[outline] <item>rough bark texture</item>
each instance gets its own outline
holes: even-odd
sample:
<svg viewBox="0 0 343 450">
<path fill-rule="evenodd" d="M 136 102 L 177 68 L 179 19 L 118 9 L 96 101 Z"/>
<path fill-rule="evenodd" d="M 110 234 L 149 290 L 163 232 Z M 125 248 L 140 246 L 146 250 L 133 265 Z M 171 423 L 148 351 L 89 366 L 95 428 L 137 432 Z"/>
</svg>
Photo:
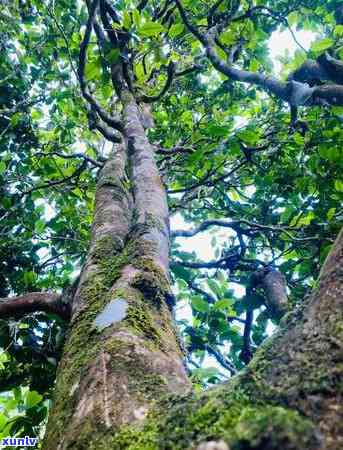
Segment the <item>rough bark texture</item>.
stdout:
<svg viewBox="0 0 343 450">
<path fill-rule="evenodd" d="M 169 237 L 168 214 L 165 192 L 154 161 L 153 149 L 146 137 L 138 106 L 131 93 L 125 90 L 121 92 L 124 144 L 117 145 L 99 176 L 90 249 L 74 299 L 70 331 L 58 372 L 53 409 L 50 416 L 43 449 L 88 449 L 99 450 L 116 449 L 143 450 L 166 449 L 209 449 L 215 445 L 230 449 L 291 450 L 339 450 L 343 445 L 342 415 L 343 369 L 342 333 L 343 233 L 339 237 L 322 271 L 318 287 L 302 306 L 282 320 L 279 332 L 265 343 L 247 368 L 227 384 L 198 396 L 192 395 L 182 360 L 182 355 L 167 302 L 171 295 L 168 270 Z M 274 287 L 272 276 L 269 288 Z"/>
<path fill-rule="evenodd" d="M 125 108 L 131 175 L 129 181 L 125 172 L 126 158 L 123 147 L 118 146 L 101 173 L 98 184 L 92 242 L 75 298 L 71 328 L 57 378 L 54 407 L 49 420 L 44 449 L 120 449 L 141 450 L 164 449 L 210 449 L 215 445 L 235 450 L 246 449 L 318 449 L 337 450 L 343 447 L 342 410 L 343 334 L 342 319 L 343 251 L 343 232 L 338 238 L 322 270 L 318 287 L 302 306 L 283 319 L 278 333 L 266 342 L 245 370 L 226 384 L 197 396 L 191 394 L 182 361 L 182 357 L 173 328 L 170 312 L 165 300 L 170 292 L 165 254 L 168 244 L 165 199 L 154 163 L 151 147 L 141 134 L 145 132 L 138 123 L 137 108 L 128 95 Z M 149 203 L 137 194 L 141 188 L 155 201 Z M 156 185 L 149 175 L 155 176 Z"/>
</svg>

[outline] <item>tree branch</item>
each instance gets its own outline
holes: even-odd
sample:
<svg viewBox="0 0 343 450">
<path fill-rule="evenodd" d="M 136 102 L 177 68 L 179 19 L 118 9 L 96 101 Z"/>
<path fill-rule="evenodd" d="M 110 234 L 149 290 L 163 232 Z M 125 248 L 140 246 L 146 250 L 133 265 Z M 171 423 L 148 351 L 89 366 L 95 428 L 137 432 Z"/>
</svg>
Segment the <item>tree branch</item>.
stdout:
<svg viewBox="0 0 343 450">
<path fill-rule="evenodd" d="M 302 82 L 307 82 L 311 84 L 316 84 L 320 81 L 331 81 L 338 84 L 343 84 L 343 63 L 340 61 L 332 57 L 326 52 L 321 55 L 315 60 L 309 59 L 304 62 L 299 68 L 289 75 L 289 80 L 294 80 Z"/>
<path fill-rule="evenodd" d="M 329 85 L 311 87 L 306 83 L 302 83 L 292 80 L 285 83 L 273 77 L 257 72 L 252 72 L 235 68 L 231 64 L 224 61 L 219 57 L 215 49 L 216 30 L 211 30 L 204 34 L 200 32 L 198 28 L 193 25 L 188 18 L 180 0 L 174 0 L 177 6 L 183 21 L 188 30 L 201 42 L 205 49 L 206 53 L 214 68 L 225 75 L 232 80 L 258 86 L 259 87 L 293 106 L 310 106 L 327 104 L 340 106 L 343 105 L 343 86 L 337 85 Z M 328 68 L 336 65 L 332 58 L 331 60 L 326 59 Z M 340 73 L 338 78 L 341 79 Z"/>
<path fill-rule="evenodd" d="M 289 309 L 288 299 L 286 287 L 286 280 L 283 274 L 277 270 L 270 267 L 266 267 L 258 270 L 251 275 L 250 280 L 250 284 L 252 288 L 261 286 L 265 294 L 265 304 L 271 316 L 276 319 L 279 320 Z"/>
<path fill-rule="evenodd" d="M 38 152 L 40 153 L 35 154 L 35 156 L 44 157 L 57 156 L 64 159 L 68 159 L 81 158 L 85 161 L 90 163 L 95 166 L 101 168 L 103 167 L 103 164 L 86 155 L 82 153 L 64 154 L 57 151 L 53 151 L 48 153 L 42 152 Z"/>
<path fill-rule="evenodd" d="M 38 185 L 39 186 L 34 186 L 26 191 L 22 192 L 20 195 L 22 196 L 27 195 L 34 191 L 41 189 L 43 189 L 63 184 L 66 182 L 71 180 L 76 177 L 78 178 L 84 169 L 86 168 L 87 162 L 84 160 L 80 166 L 74 171 L 74 173 L 69 176 L 59 180 L 52 180 L 44 184 Z"/>
<path fill-rule="evenodd" d="M 119 131 L 123 130 L 122 122 L 118 119 L 108 114 L 101 106 L 91 94 L 88 89 L 85 79 L 84 74 L 86 62 L 86 57 L 87 49 L 89 42 L 95 17 L 95 14 L 98 6 L 99 0 L 94 0 L 89 9 L 89 15 L 83 40 L 80 46 L 78 71 L 77 70 L 81 91 L 83 96 L 94 108 L 98 114 L 101 119 L 110 126 L 115 129 Z"/>
<path fill-rule="evenodd" d="M 219 363 L 220 364 L 232 374 L 230 375 L 234 375 L 238 372 L 234 366 L 218 349 L 213 346 L 209 344 L 205 344 L 205 350 L 211 355 L 215 357 L 215 358 Z"/>
<path fill-rule="evenodd" d="M 229 221 L 225 219 L 213 219 L 211 220 L 207 220 L 203 222 L 197 227 L 191 230 L 176 230 L 171 232 L 171 237 L 191 237 L 213 226 L 218 226 L 226 228 L 230 228 L 242 234 L 250 235 L 251 233 L 259 230 L 262 231 L 267 231 L 278 232 L 282 233 L 290 231 L 298 231 L 295 227 L 279 226 L 271 226 L 260 224 L 243 219 L 235 221 Z M 242 229 L 241 225 L 245 225 L 249 227 L 249 230 Z"/>
<path fill-rule="evenodd" d="M 69 303 L 63 301 L 63 296 L 58 294 L 43 292 L 32 292 L 17 297 L 7 298 L 0 298 L 0 318 L 5 319 L 11 317 L 19 318 L 27 314 L 39 311 L 56 314 L 65 320 L 70 320 L 71 308 Z"/>
<path fill-rule="evenodd" d="M 199 64 L 196 64 L 190 67 L 180 71 L 176 71 L 175 73 L 175 77 L 180 77 L 188 74 L 191 73 L 202 70 L 203 68 L 203 66 Z"/>
<path fill-rule="evenodd" d="M 193 153 L 195 151 L 194 148 L 190 147 L 176 146 L 168 149 L 161 147 L 157 146 L 157 148 L 156 153 L 159 154 L 166 155 L 170 155 L 170 156 L 182 153 L 189 154 Z"/>
<path fill-rule="evenodd" d="M 251 332 L 253 320 L 253 310 L 248 307 L 246 314 L 244 330 L 243 335 L 243 347 L 241 352 L 239 356 L 242 361 L 246 364 L 248 364 L 252 358 L 253 356 L 252 350 L 251 347 Z"/>
<path fill-rule="evenodd" d="M 160 93 L 154 96 L 152 96 L 142 95 L 139 100 L 146 103 L 152 103 L 161 99 L 166 93 L 170 87 L 172 83 L 174 76 L 176 68 L 176 64 L 175 63 L 171 61 L 168 66 L 167 73 L 167 79 L 165 84 Z"/>
</svg>

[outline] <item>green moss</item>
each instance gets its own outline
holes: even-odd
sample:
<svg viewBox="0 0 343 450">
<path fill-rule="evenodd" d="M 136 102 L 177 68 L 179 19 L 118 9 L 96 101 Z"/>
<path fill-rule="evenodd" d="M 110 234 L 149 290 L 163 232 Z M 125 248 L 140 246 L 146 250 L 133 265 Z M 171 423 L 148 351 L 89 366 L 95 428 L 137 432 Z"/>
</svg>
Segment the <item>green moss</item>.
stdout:
<svg viewBox="0 0 343 450">
<path fill-rule="evenodd" d="M 248 449 L 277 449 L 279 448 L 296 450 L 313 448 L 316 444 L 315 432 L 313 423 L 301 416 L 298 412 L 277 406 L 272 406 L 267 405 L 259 407 L 250 407 L 243 408 L 233 429 L 231 436 L 227 438 L 233 449 L 247 448 Z"/>
<path fill-rule="evenodd" d="M 82 280 L 79 295 L 82 304 L 77 314 L 73 317 L 69 336 L 66 342 L 64 353 L 59 369 L 58 381 L 56 386 L 54 408 L 50 419 L 48 443 L 57 442 L 64 433 L 75 407 L 77 387 L 80 381 L 94 362 L 101 349 L 105 349 L 111 356 L 111 371 L 127 378 L 128 389 L 132 396 L 143 403 L 150 399 L 156 399 L 165 392 L 167 382 L 163 376 L 156 374 L 151 361 L 145 361 L 146 354 L 134 356 L 135 347 L 125 349 L 126 343 L 110 338 L 110 326 L 102 334 L 94 325 L 94 320 L 110 301 L 118 297 L 127 300 L 128 306 L 126 318 L 114 325 L 118 330 L 123 329 L 144 340 L 144 347 L 150 352 L 175 350 L 175 336 L 170 321 L 170 314 L 164 302 L 165 296 L 170 290 L 169 282 L 161 269 L 156 266 L 151 258 L 146 257 L 146 249 L 132 237 L 124 245 L 114 237 L 102 236 L 96 242 L 91 253 L 92 271 L 88 273 L 88 278 Z M 95 437 L 103 425 L 95 422 L 80 424 L 80 434 L 76 429 L 77 441 L 71 448 L 79 449 L 88 448 L 100 449 L 117 448 L 107 446 L 114 443 L 113 432 L 103 431 L 97 443 Z M 130 286 L 114 288 L 116 281 L 120 278 L 122 269 L 130 264 L 140 271 L 134 278 Z M 144 438 L 148 449 L 150 444 L 147 434 Z M 137 449 L 145 449 L 140 444 L 135 443 Z M 141 438 L 136 442 L 144 442 Z"/>
<path fill-rule="evenodd" d="M 114 236 L 105 235 L 98 238 L 94 245 L 91 256 L 96 261 L 101 263 L 104 258 L 106 259 L 111 258 L 119 252 L 123 250 L 123 243 L 121 239 Z"/>
<path fill-rule="evenodd" d="M 160 305 L 164 301 L 171 291 L 171 287 L 169 282 L 162 270 L 158 267 L 156 265 L 152 258 L 142 256 L 135 259 L 134 263 L 134 267 L 141 270 L 141 272 L 135 276 L 132 282 L 132 285 L 141 291 L 146 298 Z"/>
<path fill-rule="evenodd" d="M 195 449 L 200 442 L 223 439 L 232 450 L 276 450 L 281 448 L 285 450 L 307 450 L 311 448 L 316 448 L 317 441 L 313 424 L 297 412 L 289 409 L 258 401 L 251 400 L 243 391 L 233 390 L 229 395 L 221 389 L 217 389 L 200 397 L 195 397 L 185 400 L 169 399 L 160 404 L 161 412 L 157 408 L 149 417 L 144 426 L 132 426 L 123 428 L 113 439 L 112 448 L 130 450 L 156 449 L 175 450 Z"/>
<path fill-rule="evenodd" d="M 159 331 L 154 323 L 153 319 L 146 306 L 140 303 L 133 305 L 129 306 L 127 316 L 125 321 L 134 332 L 139 334 L 148 338 L 148 342 L 155 345 L 159 348 L 161 347 L 161 335 Z"/>
<path fill-rule="evenodd" d="M 158 229 L 161 233 L 165 232 L 166 227 L 164 223 L 158 218 L 152 214 L 150 213 L 146 213 L 145 216 L 145 221 L 146 225 L 150 228 L 154 228 Z"/>
</svg>

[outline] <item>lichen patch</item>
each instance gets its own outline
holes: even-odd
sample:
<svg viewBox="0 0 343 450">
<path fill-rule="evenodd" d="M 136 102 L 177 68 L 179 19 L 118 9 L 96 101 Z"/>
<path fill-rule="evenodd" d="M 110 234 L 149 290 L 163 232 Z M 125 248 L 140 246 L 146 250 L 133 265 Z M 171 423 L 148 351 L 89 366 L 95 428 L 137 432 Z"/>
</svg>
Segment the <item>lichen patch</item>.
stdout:
<svg viewBox="0 0 343 450">
<path fill-rule="evenodd" d="M 112 325 L 113 324 L 122 320 L 127 316 L 128 303 L 124 299 L 120 298 L 115 299 L 110 301 L 104 308 L 96 317 L 94 321 L 95 326 L 100 330 L 102 330 Z"/>
</svg>

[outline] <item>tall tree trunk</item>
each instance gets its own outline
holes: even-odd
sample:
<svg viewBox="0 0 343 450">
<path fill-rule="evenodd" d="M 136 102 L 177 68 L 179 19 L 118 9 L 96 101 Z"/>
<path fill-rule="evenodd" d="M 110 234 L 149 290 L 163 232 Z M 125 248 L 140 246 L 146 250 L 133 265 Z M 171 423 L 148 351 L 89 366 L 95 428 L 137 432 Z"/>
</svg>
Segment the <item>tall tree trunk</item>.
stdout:
<svg viewBox="0 0 343 450">
<path fill-rule="evenodd" d="M 154 159 L 153 149 L 147 139 L 140 121 L 138 107 L 130 92 L 123 91 L 122 96 L 125 145 L 117 145 L 101 172 L 97 186 L 91 244 L 74 301 L 69 335 L 58 371 L 53 409 L 49 419 L 44 449 L 101 448 L 99 433 L 114 432 L 125 424 L 143 420 L 157 399 L 164 393 L 183 394 L 191 390 L 183 362 L 183 357 L 173 325 L 169 302 L 172 298 L 168 270 L 169 248 L 169 228 L 166 196 Z"/>
</svg>

